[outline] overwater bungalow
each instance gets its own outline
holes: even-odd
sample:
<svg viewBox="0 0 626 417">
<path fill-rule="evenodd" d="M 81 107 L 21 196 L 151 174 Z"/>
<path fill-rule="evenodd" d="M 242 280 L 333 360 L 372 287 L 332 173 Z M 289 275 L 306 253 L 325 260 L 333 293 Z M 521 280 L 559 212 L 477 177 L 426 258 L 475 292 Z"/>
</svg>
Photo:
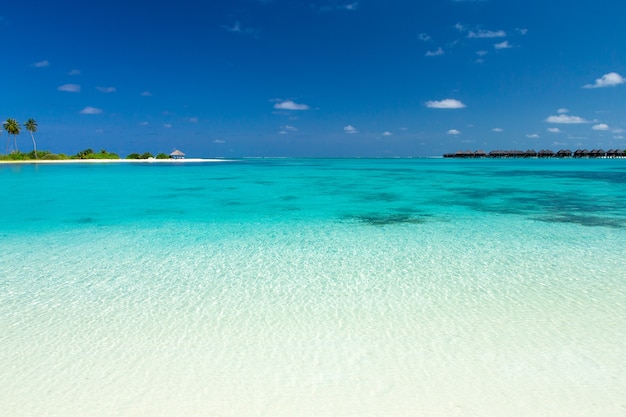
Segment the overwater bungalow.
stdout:
<svg viewBox="0 0 626 417">
<path fill-rule="evenodd" d="M 488 153 L 482 150 L 478 150 L 474 152 L 470 150 L 462 151 L 458 151 L 455 153 L 447 153 L 443 155 L 446 158 L 536 158 L 572 158 L 607 158 L 626 157 L 626 151 L 618 149 L 612 149 L 606 152 L 601 149 L 595 149 L 591 151 L 584 149 L 578 149 L 574 152 L 568 149 L 562 149 L 555 153 L 551 150 L 547 149 L 543 149 L 538 152 L 532 149 L 524 151 L 518 150 L 493 150 Z"/>
<path fill-rule="evenodd" d="M 555 156 L 555 153 L 551 150 L 540 150 L 538 153 L 538 157 L 541 158 L 550 158 Z"/>
<path fill-rule="evenodd" d="M 474 153 L 470 150 L 462 151 L 464 150 L 460 150 L 455 153 L 455 157 L 458 158 L 470 158 L 474 156 Z"/>
<path fill-rule="evenodd" d="M 604 157 L 606 156 L 606 152 L 604 150 L 600 149 L 595 149 L 590 152 L 590 156 L 598 158 L 599 157 Z"/>
</svg>

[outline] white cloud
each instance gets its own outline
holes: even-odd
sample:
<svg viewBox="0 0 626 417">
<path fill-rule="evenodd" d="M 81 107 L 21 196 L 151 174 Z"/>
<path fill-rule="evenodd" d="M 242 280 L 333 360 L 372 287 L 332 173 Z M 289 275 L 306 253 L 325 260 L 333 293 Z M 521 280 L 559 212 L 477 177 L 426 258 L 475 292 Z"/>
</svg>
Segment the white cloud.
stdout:
<svg viewBox="0 0 626 417">
<path fill-rule="evenodd" d="M 81 91 L 81 86 L 76 84 L 65 84 L 60 86 L 56 89 L 59 91 L 77 93 Z"/>
<path fill-rule="evenodd" d="M 48 60 L 44 60 L 32 64 L 33 67 L 40 68 L 46 67 L 50 66 L 50 64 Z"/>
<path fill-rule="evenodd" d="M 81 71 L 77 69 L 73 69 L 67 73 L 69 74 L 67 75 L 73 76 L 80 75 L 81 73 Z"/>
<path fill-rule="evenodd" d="M 142 121 L 144 122 L 140 122 L 139 125 L 142 126 L 147 126 L 150 124 L 146 121 Z"/>
<path fill-rule="evenodd" d="M 429 101 L 425 103 L 428 108 L 445 109 L 458 109 L 467 107 L 461 101 L 454 99 L 446 99 L 439 101 Z"/>
<path fill-rule="evenodd" d="M 321 12 L 331 12 L 337 10 L 342 10 L 353 11 L 357 10 L 359 6 L 358 2 L 354 2 L 345 4 L 337 4 L 327 5 L 319 7 L 311 6 Z"/>
<path fill-rule="evenodd" d="M 89 106 L 88 106 L 79 112 L 82 114 L 92 115 L 99 114 L 103 113 L 103 109 L 102 111 L 101 109 Z"/>
<path fill-rule="evenodd" d="M 482 57 L 483 56 L 487 55 L 488 53 L 488 51 L 484 50 L 480 50 L 476 52 L 477 55 Z"/>
<path fill-rule="evenodd" d="M 304 104 L 298 104 L 291 100 L 285 100 L 287 101 L 277 102 L 274 106 L 275 109 L 286 110 L 297 110 L 295 111 L 309 110 L 310 108 L 308 105 Z"/>
<path fill-rule="evenodd" d="M 144 91 L 140 93 L 141 96 L 148 97 L 152 96 L 151 92 L 148 91 Z"/>
<path fill-rule="evenodd" d="M 455 129 L 451 129 L 446 132 L 446 133 L 450 135 L 458 135 L 462 133 L 459 130 Z"/>
<path fill-rule="evenodd" d="M 223 144 L 227 142 L 224 140 L 216 139 L 212 142 L 218 144 Z"/>
<path fill-rule="evenodd" d="M 608 125 L 603 123 L 599 123 L 601 124 L 594 125 L 592 128 L 593 130 L 600 131 L 607 131 L 610 129 Z"/>
<path fill-rule="evenodd" d="M 462 32 L 466 30 L 465 26 L 459 23 L 457 23 L 453 26 L 459 31 Z"/>
<path fill-rule="evenodd" d="M 116 92 L 116 88 L 114 87 L 96 87 L 97 90 L 103 93 L 111 93 Z"/>
<path fill-rule="evenodd" d="M 358 130 L 354 127 L 351 125 L 349 125 L 345 127 L 344 128 L 345 133 L 352 134 L 358 133 Z"/>
<path fill-rule="evenodd" d="M 495 132 L 502 132 L 505 131 L 501 128 L 493 128 L 492 131 Z"/>
<path fill-rule="evenodd" d="M 198 123 L 199 121 L 200 120 L 196 117 L 191 117 L 187 118 L 187 121 L 191 123 Z"/>
<path fill-rule="evenodd" d="M 173 125 L 170 123 L 166 123 L 162 125 L 164 126 L 162 127 L 169 128 L 167 129 L 172 128 Z"/>
<path fill-rule="evenodd" d="M 564 114 L 560 114 L 558 115 L 553 115 L 548 117 L 545 121 L 549 123 L 568 124 L 576 124 L 589 123 L 588 121 L 580 117 L 576 116 L 571 116 Z"/>
<path fill-rule="evenodd" d="M 235 33 L 245 33 L 241 26 L 240 22 L 238 21 L 237 21 L 232 25 L 234 26 L 224 26 L 224 27 L 228 32 Z"/>
<path fill-rule="evenodd" d="M 291 132 L 296 132 L 299 130 L 295 127 L 290 125 L 285 125 L 280 127 L 281 131 L 280 129 L 279 134 L 284 135 L 288 134 Z"/>
<path fill-rule="evenodd" d="M 547 128 L 546 130 L 551 133 L 555 133 L 556 134 L 561 133 L 561 130 L 559 128 L 555 128 L 551 127 L 552 128 Z"/>
<path fill-rule="evenodd" d="M 240 23 L 241 22 L 237 21 L 231 26 L 221 26 L 226 30 L 231 33 L 239 33 L 243 35 L 249 35 L 254 34 L 254 29 L 246 28 L 242 28 Z"/>
<path fill-rule="evenodd" d="M 507 35 L 505 31 L 501 30 L 496 31 L 484 30 L 479 30 L 477 31 L 470 31 L 467 36 L 467 38 L 491 38 L 506 37 Z"/>
<path fill-rule="evenodd" d="M 383 136 L 391 136 L 393 135 L 392 132 L 388 131 L 384 131 L 386 132 L 383 132 Z"/>
<path fill-rule="evenodd" d="M 527 134 L 526 137 L 529 138 L 537 138 L 541 137 L 537 134 L 535 133 L 533 134 Z"/>
<path fill-rule="evenodd" d="M 528 31 L 528 29 L 526 28 L 516 28 L 516 31 L 520 33 L 522 35 L 526 35 Z"/>
<path fill-rule="evenodd" d="M 611 87 L 626 83 L 625 82 L 625 79 L 619 74 L 615 72 L 611 72 L 602 76 L 601 78 L 596 79 L 595 84 L 588 84 L 582 87 L 585 88 L 594 88 Z"/>
<path fill-rule="evenodd" d="M 431 36 L 425 33 L 421 33 L 419 34 L 418 35 L 418 39 L 421 41 L 426 42 L 430 40 L 431 40 Z"/>
<path fill-rule="evenodd" d="M 494 48 L 498 50 L 503 49 L 507 49 L 512 48 L 512 44 L 511 46 L 508 41 L 502 41 L 504 42 L 499 42 L 501 43 L 494 44 Z"/>
<path fill-rule="evenodd" d="M 559 108 L 557 111 L 558 114 L 564 114 L 569 112 L 569 109 L 565 108 Z"/>
<path fill-rule="evenodd" d="M 425 56 L 440 56 L 446 54 L 440 46 L 437 50 L 433 51 L 427 51 L 425 54 Z"/>
<path fill-rule="evenodd" d="M 620 135 L 616 135 L 615 137 L 614 135 L 614 139 L 624 139 L 624 136 Z"/>
</svg>

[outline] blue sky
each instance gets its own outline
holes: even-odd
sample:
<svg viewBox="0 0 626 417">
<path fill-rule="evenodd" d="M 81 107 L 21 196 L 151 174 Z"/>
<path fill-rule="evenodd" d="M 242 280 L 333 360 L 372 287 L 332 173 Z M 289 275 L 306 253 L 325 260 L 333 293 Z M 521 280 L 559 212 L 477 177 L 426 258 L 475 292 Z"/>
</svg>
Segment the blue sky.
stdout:
<svg viewBox="0 0 626 417">
<path fill-rule="evenodd" d="M 626 2 L 619 0 L 573 1 L 509 0 L 387 0 L 295 0 L 167 1 L 110 0 L 106 2 L 22 0 L 0 10 L 0 34 L 4 47 L 0 69 L 0 118 L 37 119 L 39 148 L 71 154 L 88 147 L 118 152 L 170 152 L 177 147 L 192 156 L 429 156 L 463 149 L 626 148 L 626 23 Z M 30 138 L 23 133 L 19 138 L 22 150 L 30 149 Z"/>
</svg>

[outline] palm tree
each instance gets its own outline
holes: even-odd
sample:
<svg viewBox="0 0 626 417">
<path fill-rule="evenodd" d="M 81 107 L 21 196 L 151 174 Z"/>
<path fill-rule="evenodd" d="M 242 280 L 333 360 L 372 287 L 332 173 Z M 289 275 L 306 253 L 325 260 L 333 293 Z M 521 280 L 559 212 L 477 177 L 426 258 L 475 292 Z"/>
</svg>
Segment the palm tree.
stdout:
<svg viewBox="0 0 626 417">
<path fill-rule="evenodd" d="M 37 153 L 36 142 L 33 134 L 37 131 L 37 127 L 38 127 L 37 123 L 34 119 L 30 118 L 24 123 L 24 128 L 25 126 L 26 130 L 30 132 L 33 143 L 35 159 L 37 159 L 38 158 Z"/>
<path fill-rule="evenodd" d="M 4 128 L 9 136 L 12 135 L 14 136 L 14 145 L 15 151 L 18 151 L 17 143 L 16 141 L 16 137 L 20 132 L 21 128 L 19 124 L 16 120 L 12 118 L 8 118 L 4 123 Z M 8 143 L 7 145 L 7 154 L 8 152 Z"/>
</svg>

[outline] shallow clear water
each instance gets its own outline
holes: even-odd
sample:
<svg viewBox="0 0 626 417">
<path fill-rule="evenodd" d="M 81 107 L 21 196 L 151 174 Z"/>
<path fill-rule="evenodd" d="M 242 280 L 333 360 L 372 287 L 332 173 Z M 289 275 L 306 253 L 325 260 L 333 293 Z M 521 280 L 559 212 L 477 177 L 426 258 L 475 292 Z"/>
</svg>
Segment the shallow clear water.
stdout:
<svg viewBox="0 0 626 417">
<path fill-rule="evenodd" d="M 492 160 L 472 161 L 417 159 L 369 160 L 268 159 L 192 165 L 90 165 L 0 166 L 0 375 L 0 415 L 21 416 L 534 416 L 626 416 L 626 278 L 626 160 Z"/>
</svg>

